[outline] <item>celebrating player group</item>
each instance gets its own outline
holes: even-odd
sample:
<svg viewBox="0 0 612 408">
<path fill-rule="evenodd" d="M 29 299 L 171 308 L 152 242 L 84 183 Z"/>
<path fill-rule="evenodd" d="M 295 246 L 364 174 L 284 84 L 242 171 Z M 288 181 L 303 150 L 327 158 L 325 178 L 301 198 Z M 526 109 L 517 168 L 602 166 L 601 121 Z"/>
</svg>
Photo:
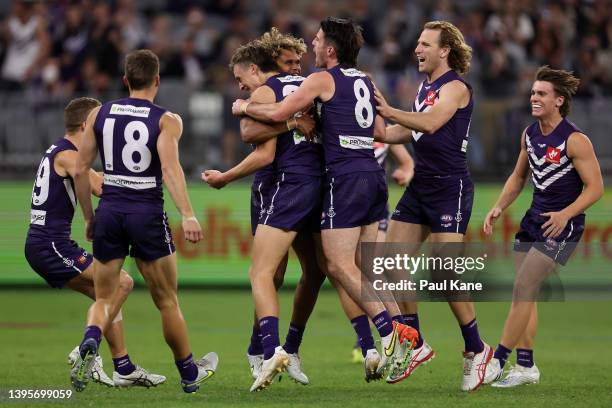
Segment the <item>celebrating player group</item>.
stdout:
<svg viewBox="0 0 612 408">
<path fill-rule="evenodd" d="M 410 112 L 391 107 L 367 73 L 359 70 L 356 62 L 363 40 L 361 28 L 350 20 L 329 17 L 322 21 L 312 44 L 317 72 L 302 78 L 300 61 L 307 48 L 305 41 L 274 29 L 236 49 L 228 65 L 241 90 L 249 92 L 249 100 L 236 99 L 231 112 L 240 119 L 241 140 L 254 146 L 247 158 L 225 172 L 204 170 L 202 180 L 217 189 L 254 173 L 251 196 L 252 256 L 249 272 L 254 306 L 253 329 L 246 355 L 253 379 L 251 391 L 264 390 L 283 371 L 299 384 L 310 384 L 298 352 L 323 281 L 329 279 L 356 334 L 367 382 L 383 379 L 392 385 L 413 376 L 416 370 L 436 356 L 433 347 L 425 341 L 416 302 L 396 300 L 390 292 L 376 290 L 362 274 L 361 243 L 378 241 L 406 244 L 464 242 L 475 194 L 467 163 L 470 124 L 475 103 L 473 89 L 463 76 L 469 71 L 472 51 L 458 29 L 447 21 L 426 22 L 415 47 L 418 69 L 424 76 Z M 158 386 L 167 379 L 133 363 L 124 344 L 121 307 L 134 285 L 122 266 L 127 255 L 134 258 L 161 316 L 164 338 L 172 351 L 184 392 L 193 393 L 216 373 L 219 359 L 214 351 L 194 360 L 177 296 L 177 270 L 175 249 L 163 203 L 163 182 L 182 218 L 182 239 L 198 243 L 204 235 L 191 206 L 178 154 L 183 125 L 180 117 L 154 102 L 160 84 L 159 59 L 149 50 L 137 50 L 127 55 L 123 80 L 129 91 L 128 97 L 103 103 L 89 97 L 72 100 L 65 109 L 66 134 L 46 150 L 38 170 L 32 194 L 30 227 L 24 253 L 33 270 L 54 287 L 66 286 L 94 299 L 80 344 L 70 354 L 70 379 L 76 391 L 83 391 L 91 380 L 111 386 Z M 485 384 L 508 388 L 539 381 L 540 375 L 532 357 L 538 321 L 536 298 L 542 282 L 569 258 L 585 227 L 584 211 L 603 195 L 603 182 L 597 159 L 588 137 L 567 118 L 579 81 L 569 72 L 542 67 L 537 71 L 530 98 L 533 121 L 522 133 L 517 164 L 484 222 L 484 232 L 491 235 L 496 219 L 518 197 L 530 173 L 534 187 L 533 201 L 516 234 L 516 277 L 512 304 L 496 349 L 481 339 L 472 301 L 448 299 L 465 345 L 462 365 L 456 361 L 463 391 L 474 391 Z M 289 329 L 283 345 L 280 340 L 278 289 L 283 281 L 289 248 L 294 247 L 303 273 L 295 293 Z M 389 217 L 387 178 L 381 164 L 388 148 L 398 163 L 392 179 L 407 188 Z M 87 239 L 93 241 L 93 254 L 88 253 L 69 237 L 78 198 L 85 219 Z M 107 340 L 113 359 L 113 379 L 106 375 L 98 353 L 102 337 Z M 512 349 L 517 352 L 516 366 L 504 372 Z M 102 174 L 90 168 L 99 152 Z M 96 211 L 92 207 L 91 193 L 101 197 Z M 414 161 L 403 145 L 413 143 Z M 376 347 L 371 324 L 380 338 L 380 349 Z"/>
</svg>

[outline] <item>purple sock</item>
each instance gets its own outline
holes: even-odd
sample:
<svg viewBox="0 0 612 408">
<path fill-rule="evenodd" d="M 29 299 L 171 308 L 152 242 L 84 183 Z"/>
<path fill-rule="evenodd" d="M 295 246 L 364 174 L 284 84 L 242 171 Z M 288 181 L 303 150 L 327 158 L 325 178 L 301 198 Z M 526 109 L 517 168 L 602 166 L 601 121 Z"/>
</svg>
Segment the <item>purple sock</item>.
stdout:
<svg viewBox="0 0 612 408">
<path fill-rule="evenodd" d="M 301 327 L 296 325 L 295 323 L 291 322 L 288 331 L 286 338 L 285 345 L 284 343 L 283 348 L 287 353 L 292 354 L 298 353 L 302 340 L 303 335 L 306 327 Z"/>
<path fill-rule="evenodd" d="M 259 355 L 263 354 L 262 339 L 262 335 L 260 329 L 258 325 L 253 325 L 252 333 L 249 346 L 247 351 L 249 355 Z"/>
<path fill-rule="evenodd" d="M 83 341 L 81 342 L 81 346 L 85 340 L 89 338 L 92 338 L 96 340 L 98 347 L 99 347 L 101 341 L 102 335 L 101 329 L 99 327 L 95 326 L 87 326 L 84 334 Z"/>
<path fill-rule="evenodd" d="M 531 349 L 525 349 L 517 348 L 516 351 L 516 364 L 525 367 L 529 368 L 533 367 L 534 363 L 533 356 L 533 350 Z"/>
<path fill-rule="evenodd" d="M 484 349 L 484 344 L 481 340 L 479 334 L 476 319 L 474 319 L 465 325 L 460 326 L 465 345 L 465 351 L 468 352 L 481 353 Z"/>
<path fill-rule="evenodd" d="M 368 317 L 364 314 L 355 318 L 350 321 L 357 335 L 358 339 L 359 346 L 361 346 L 362 354 L 365 358 L 367 350 L 375 348 L 375 343 L 371 331 Z"/>
<path fill-rule="evenodd" d="M 276 347 L 280 345 L 278 325 L 278 317 L 272 316 L 268 316 L 259 320 L 259 324 L 262 335 L 262 344 L 264 352 L 264 359 L 267 360 L 271 358 L 274 354 Z"/>
<path fill-rule="evenodd" d="M 194 381 L 197 377 L 198 373 L 198 369 L 194 362 L 192 354 L 189 354 L 185 359 L 174 361 L 180 373 L 181 379 L 189 381 Z"/>
<path fill-rule="evenodd" d="M 125 356 L 117 358 L 113 358 L 113 362 L 115 371 L 121 375 L 128 375 L 132 373 L 136 368 L 130 359 L 127 353 Z"/>
<path fill-rule="evenodd" d="M 419 337 L 415 348 L 420 348 L 424 342 L 422 334 L 420 330 L 419 320 L 417 312 L 413 314 L 407 314 L 403 315 L 405 321 L 407 325 L 418 331 Z"/>
<path fill-rule="evenodd" d="M 373 318 L 373 322 L 378 331 L 381 338 L 391 334 L 393 330 L 393 326 L 391 317 L 386 310 L 377 315 Z"/>
<path fill-rule="evenodd" d="M 401 315 L 396 315 L 392 317 L 392 321 L 395 321 L 402 324 L 406 324 L 405 319 L 404 321 L 404 316 L 400 314 Z"/>
<path fill-rule="evenodd" d="M 503 368 L 512 351 L 512 350 L 507 348 L 501 344 L 498 344 L 493 357 L 499 360 L 501 368 Z"/>
</svg>

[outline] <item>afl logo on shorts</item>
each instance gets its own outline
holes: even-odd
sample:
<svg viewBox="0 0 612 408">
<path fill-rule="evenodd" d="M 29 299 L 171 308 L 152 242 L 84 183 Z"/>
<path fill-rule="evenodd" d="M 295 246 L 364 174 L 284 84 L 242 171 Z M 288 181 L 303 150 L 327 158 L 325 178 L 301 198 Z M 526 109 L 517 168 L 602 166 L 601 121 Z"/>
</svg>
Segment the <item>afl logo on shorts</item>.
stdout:
<svg viewBox="0 0 612 408">
<path fill-rule="evenodd" d="M 78 263 L 82 265 L 85 264 L 85 263 L 87 260 L 86 256 L 87 254 L 85 251 L 77 260 Z"/>
<path fill-rule="evenodd" d="M 424 102 L 427 105 L 434 105 L 436 97 L 437 96 L 436 91 L 432 90 L 430 90 L 427 94 L 427 95 Z"/>
<path fill-rule="evenodd" d="M 548 146 L 546 153 L 546 162 L 555 164 L 559 164 L 560 162 L 561 150 L 550 146 Z"/>
<path fill-rule="evenodd" d="M 452 222 L 453 218 L 451 215 L 447 214 L 440 216 L 440 220 L 443 222 Z"/>
<path fill-rule="evenodd" d="M 554 251 L 557 247 L 558 246 L 557 242 L 553 239 L 552 238 L 548 238 L 545 243 L 545 248 L 550 251 Z"/>
</svg>

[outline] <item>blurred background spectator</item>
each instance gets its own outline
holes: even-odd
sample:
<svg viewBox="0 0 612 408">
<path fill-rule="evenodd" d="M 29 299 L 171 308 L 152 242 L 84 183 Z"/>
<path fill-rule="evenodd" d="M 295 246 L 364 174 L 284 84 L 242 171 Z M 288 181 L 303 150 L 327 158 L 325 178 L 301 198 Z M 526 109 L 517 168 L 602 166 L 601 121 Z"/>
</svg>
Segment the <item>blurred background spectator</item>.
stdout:
<svg viewBox="0 0 612 408">
<path fill-rule="evenodd" d="M 151 48 L 160 57 L 162 84 L 158 102 L 180 113 L 185 118 L 185 158 L 187 171 L 196 176 L 201 168 L 211 166 L 229 167 L 249 150 L 237 138 L 237 121 L 228 114 L 230 100 L 241 95 L 227 66 L 231 53 L 242 43 L 256 37 L 272 26 L 304 38 L 309 47 L 321 20 L 328 15 L 352 17 L 363 26 L 365 43 L 358 60 L 361 68 L 371 73 L 377 84 L 394 104 L 409 110 L 422 76 L 416 71 L 413 51 L 423 23 L 435 19 L 449 20 L 459 27 L 474 50 L 472 65 L 467 79 L 474 85 L 477 111 L 471 129 L 470 163 L 476 176 L 482 179 L 498 179 L 504 177 L 512 166 L 518 144 L 518 135 L 529 120 L 528 96 L 535 69 L 543 64 L 575 71 L 582 81 L 575 103 L 576 122 L 592 136 L 603 157 L 602 164 L 607 171 L 612 170 L 612 147 L 598 142 L 612 123 L 602 111 L 606 110 L 612 96 L 611 4 L 610 0 L 465 0 L 461 1 L 385 0 L 326 1 L 322 0 L 130 0 L 14 0 L 0 2 L 0 100 L 7 109 L 25 109 L 32 119 L 24 132 L 29 147 L 16 145 L 9 133 L 16 116 L 6 112 L 0 115 L 0 167 L 11 177 L 19 174 L 22 167 L 36 167 L 39 150 L 51 136 L 50 129 L 61 132 L 61 107 L 68 99 L 78 95 L 91 95 L 105 100 L 121 96 L 124 91 L 121 79 L 123 58 L 131 50 L 143 47 Z M 314 71 L 314 60 L 310 52 L 303 58 L 303 75 Z"/>
</svg>

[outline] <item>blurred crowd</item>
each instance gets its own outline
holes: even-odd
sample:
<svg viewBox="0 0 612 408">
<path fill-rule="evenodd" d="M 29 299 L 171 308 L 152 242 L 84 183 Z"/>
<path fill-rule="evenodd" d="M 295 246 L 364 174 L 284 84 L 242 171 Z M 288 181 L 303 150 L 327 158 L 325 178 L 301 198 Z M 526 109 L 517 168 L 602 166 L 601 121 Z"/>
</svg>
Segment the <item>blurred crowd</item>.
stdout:
<svg viewBox="0 0 612 408">
<path fill-rule="evenodd" d="M 7 90 L 33 89 L 54 96 L 65 98 L 75 94 L 103 95 L 108 91 L 121 89 L 122 60 L 125 53 L 137 48 L 150 48 L 160 57 L 162 78 L 181 78 L 192 90 L 203 89 L 238 92 L 227 67 L 229 58 L 238 45 L 259 35 L 272 26 L 302 37 L 310 44 L 321 19 L 328 15 L 350 16 L 363 26 L 366 43 L 360 56 L 360 66 L 373 74 L 377 82 L 396 103 L 409 107 L 420 78 L 415 69 L 414 47 L 423 23 L 429 20 L 450 20 L 460 28 L 474 52 L 469 79 L 487 98 L 508 100 L 527 91 L 535 68 L 542 64 L 573 70 L 582 80 L 578 97 L 591 98 L 612 94 L 612 35 L 611 2 L 607 0 L 464 0 L 460 1 L 378 0 L 331 1 L 319 0 L 122 0 L 106 1 L 84 0 L 14 0 L 1 6 L 0 45 L 0 88 Z M 304 57 L 304 74 L 314 70 L 312 54 Z"/>
</svg>

